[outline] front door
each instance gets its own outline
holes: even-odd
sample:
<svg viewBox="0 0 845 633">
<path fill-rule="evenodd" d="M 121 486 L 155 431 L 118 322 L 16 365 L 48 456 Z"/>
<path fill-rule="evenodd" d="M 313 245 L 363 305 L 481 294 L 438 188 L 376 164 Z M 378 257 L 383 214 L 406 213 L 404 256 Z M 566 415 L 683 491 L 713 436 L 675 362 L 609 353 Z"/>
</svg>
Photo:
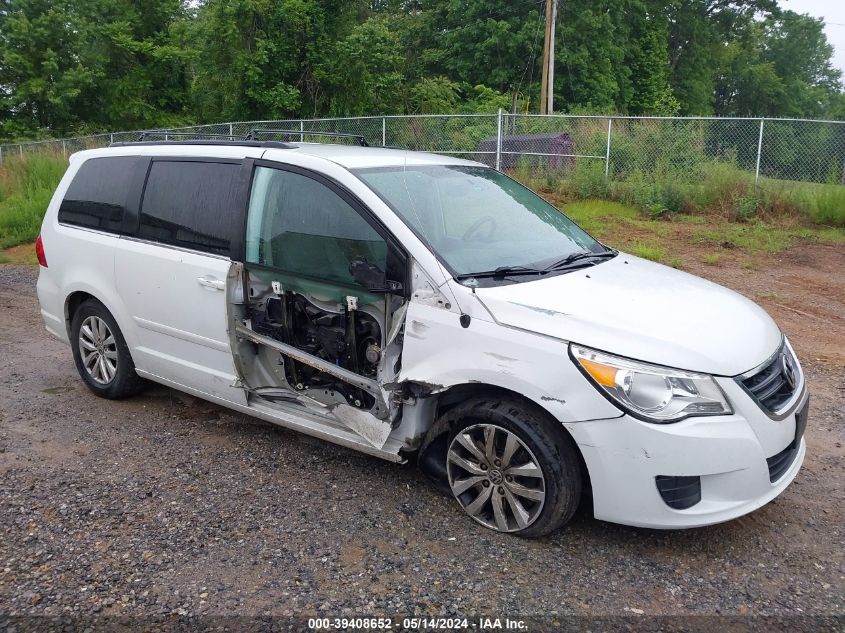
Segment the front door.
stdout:
<svg viewBox="0 0 845 633">
<path fill-rule="evenodd" d="M 373 391 L 393 375 L 393 363 L 386 363 L 387 326 L 403 300 L 389 280 L 401 279 L 404 263 L 386 231 L 343 189 L 316 174 L 288 166 L 280 168 L 260 164 L 254 171 L 247 223 L 245 264 L 251 281 L 252 327 L 301 353 L 284 355 L 284 376 L 279 385 L 325 405 L 325 411 L 377 444 L 383 443 L 390 428 L 384 395 Z M 364 381 L 349 380 L 351 375 L 363 377 Z"/>
</svg>

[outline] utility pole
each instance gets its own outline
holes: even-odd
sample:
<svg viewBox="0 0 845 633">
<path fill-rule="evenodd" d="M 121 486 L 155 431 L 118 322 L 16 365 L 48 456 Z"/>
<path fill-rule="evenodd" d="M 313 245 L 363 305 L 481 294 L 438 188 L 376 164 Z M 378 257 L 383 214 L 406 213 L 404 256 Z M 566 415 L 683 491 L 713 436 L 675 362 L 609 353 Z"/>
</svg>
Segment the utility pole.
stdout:
<svg viewBox="0 0 845 633">
<path fill-rule="evenodd" d="M 540 106 L 540 114 L 553 114 L 554 74 L 555 24 L 556 20 L 558 0 L 546 0 L 545 31 L 543 55 L 543 63 L 541 83 Z"/>
</svg>

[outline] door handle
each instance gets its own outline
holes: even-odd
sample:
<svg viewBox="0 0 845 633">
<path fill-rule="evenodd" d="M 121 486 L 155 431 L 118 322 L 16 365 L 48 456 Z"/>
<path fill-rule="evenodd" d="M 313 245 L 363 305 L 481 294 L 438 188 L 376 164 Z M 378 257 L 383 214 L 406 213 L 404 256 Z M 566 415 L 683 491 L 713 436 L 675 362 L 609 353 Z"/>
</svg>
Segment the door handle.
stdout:
<svg viewBox="0 0 845 633">
<path fill-rule="evenodd" d="M 198 277 L 197 282 L 202 286 L 214 290 L 219 290 L 221 291 L 225 289 L 225 282 L 210 276 L 206 276 L 202 277 Z"/>
</svg>

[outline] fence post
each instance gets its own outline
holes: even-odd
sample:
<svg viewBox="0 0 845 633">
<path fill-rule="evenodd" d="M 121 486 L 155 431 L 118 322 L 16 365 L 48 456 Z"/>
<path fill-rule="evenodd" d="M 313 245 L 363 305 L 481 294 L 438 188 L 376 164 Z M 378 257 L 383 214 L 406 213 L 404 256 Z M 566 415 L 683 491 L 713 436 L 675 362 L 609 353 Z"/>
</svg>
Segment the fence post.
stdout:
<svg viewBox="0 0 845 633">
<path fill-rule="evenodd" d="M 606 146 L 605 167 L 605 180 L 608 180 L 609 174 L 609 163 L 611 147 L 611 142 L 612 122 L 613 120 L 610 116 L 608 119 L 607 142 Z"/>
<path fill-rule="evenodd" d="M 63 138 L 62 143 L 62 147 L 63 157 L 66 158 L 67 158 L 66 142 Z"/>
<path fill-rule="evenodd" d="M 304 120 L 300 119 L 300 142 L 304 144 Z"/>
<path fill-rule="evenodd" d="M 758 140 L 758 145 L 756 165 L 755 174 L 755 187 L 758 185 L 759 179 L 761 159 L 762 142 L 763 138 L 764 123 L 764 119 L 760 118 L 760 124 Z"/>
<path fill-rule="evenodd" d="M 233 129 L 233 123 L 230 122 L 229 125 L 229 132 L 230 140 L 234 140 Z"/>
<path fill-rule="evenodd" d="M 3 149 L 1 145 L 0 147 L 0 164 L 2 164 L 3 153 Z"/>
<path fill-rule="evenodd" d="M 496 143 L 495 166 L 496 170 L 500 170 L 501 164 L 502 140 L 502 134 L 503 112 L 502 108 L 499 108 L 497 118 L 497 139 Z"/>
<path fill-rule="evenodd" d="M 386 117 L 382 117 L 382 146 L 386 148 Z"/>
<path fill-rule="evenodd" d="M 19 148 L 20 157 L 23 158 L 23 145 L 21 144 L 20 143 Z"/>
</svg>

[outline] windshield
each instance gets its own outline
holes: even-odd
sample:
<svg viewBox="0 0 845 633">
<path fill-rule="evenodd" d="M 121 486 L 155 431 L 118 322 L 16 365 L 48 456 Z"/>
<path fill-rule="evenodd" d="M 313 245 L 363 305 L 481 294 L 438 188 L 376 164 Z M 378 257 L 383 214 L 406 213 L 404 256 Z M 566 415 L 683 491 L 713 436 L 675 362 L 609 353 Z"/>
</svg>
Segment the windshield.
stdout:
<svg viewBox="0 0 845 633">
<path fill-rule="evenodd" d="M 501 173 L 486 167 L 439 165 L 358 169 L 355 174 L 384 199 L 419 234 L 425 239 L 456 276 L 514 267 L 543 268 L 574 254 L 587 252 L 600 253 L 607 250 L 554 207 L 528 189 Z"/>
</svg>

